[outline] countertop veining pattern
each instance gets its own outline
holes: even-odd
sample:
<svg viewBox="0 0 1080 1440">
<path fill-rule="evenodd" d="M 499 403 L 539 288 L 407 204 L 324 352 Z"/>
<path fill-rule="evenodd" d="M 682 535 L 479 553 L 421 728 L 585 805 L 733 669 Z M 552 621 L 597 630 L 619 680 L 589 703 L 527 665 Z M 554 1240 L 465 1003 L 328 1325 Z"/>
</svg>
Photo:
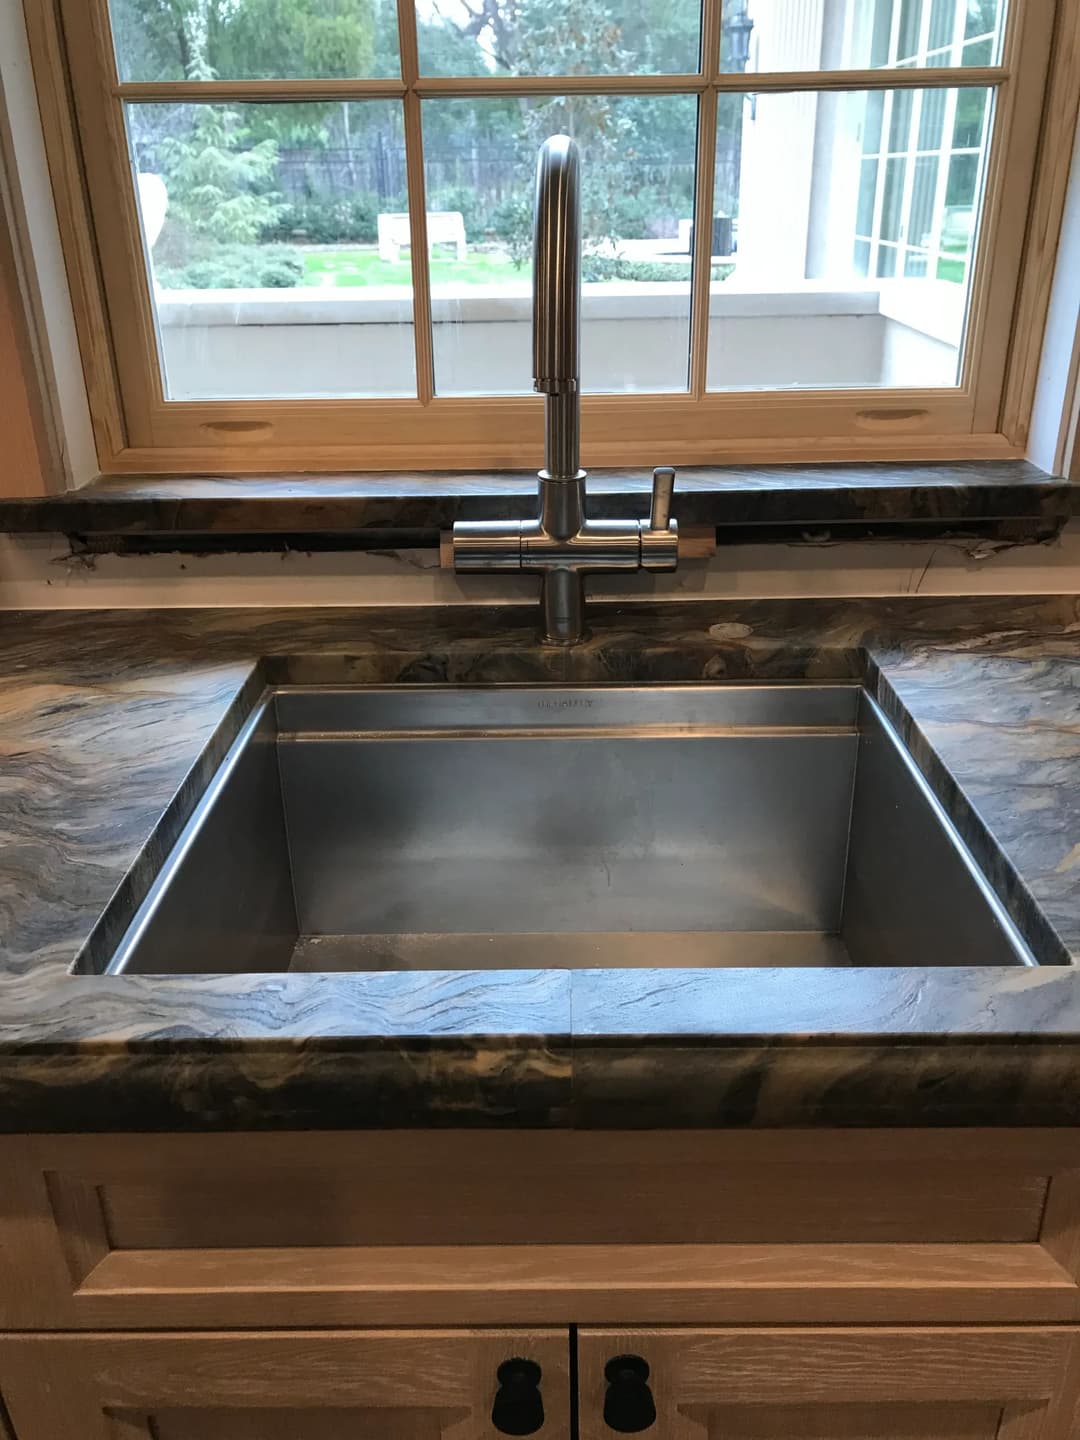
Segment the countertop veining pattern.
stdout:
<svg viewBox="0 0 1080 1440">
<path fill-rule="evenodd" d="M 133 977 L 69 973 L 79 957 L 91 967 L 135 903 L 265 683 L 705 681 L 862 678 L 881 701 L 1043 960 L 1080 958 L 1080 601 L 1072 597 L 954 600 L 792 601 L 591 607 L 592 638 L 569 652 L 538 646 L 533 609 L 43 612 L 0 616 L 0 1129 L 323 1128 L 386 1125 L 591 1125 L 1080 1123 L 1080 970 L 1061 964 L 1038 969 L 617 971 Z"/>
</svg>

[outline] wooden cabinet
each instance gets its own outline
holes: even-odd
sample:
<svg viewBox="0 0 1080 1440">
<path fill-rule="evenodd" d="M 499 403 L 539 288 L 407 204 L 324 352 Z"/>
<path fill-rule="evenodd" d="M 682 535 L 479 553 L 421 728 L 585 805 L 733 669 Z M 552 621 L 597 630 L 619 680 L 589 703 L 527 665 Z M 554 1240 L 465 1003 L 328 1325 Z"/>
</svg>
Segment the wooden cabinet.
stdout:
<svg viewBox="0 0 1080 1440">
<path fill-rule="evenodd" d="M 280 1135 L 32 1136 L 0 1138 L 0 1440 L 499 1440 L 500 1431 L 553 1440 L 610 1440 L 629 1432 L 654 1440 L 1080 1440 L 1080 1132 L 469 1132 Z M 515 1403 L 532 1405 L 526 1425 L 496 1425 L 500 1367 L 518 1361 Z"/>
<path fill-rule="evenodd" d="M 304 1332 L 52 1337 L 17 1337 L 0 1341 L 0 1384 L 16 1440 L 443 1440 L 499 1440 L 492 1422 L 500 1365 L 515 1359 L 529 1360 L 540 1370 L 535 1395 L 543 1405 L 543 1423 L 532 1433 L 535 1440 L 569 1440 L 569 1338 L 567 1330 L 431 1331 L 405 1332 Z"/>
<path fill-rule="evenodd" d="M 731 1329 L 582 1329 L 575 1339 L 570 1330 L 198 1333 L 13 1337 L 0 1341 L 0 1381 L 15 1440 L 442 1440 L 499 1440 L 495 1417 L 502 1367 L 526 1361 L 538 1382 L 527 1390 L 527 1414 L 514 1410 L 508 1429 L 542 1440 L 615 1440 L 619 1434 L 639 1433 L 651 1440 L 1071 1440 L 1076 1434 L 1077 1341 L 1067 1327 L 908 1329 L 824 1327 Z"/>
<path fill-rule="evenodd" d="M 0 1137 L 0 1330 L 370 1327 L 728 1324 L 1043 1324 L 1080 1322 L 1080 1138 L 1066 1131 L 807 1132 L 391 1132 Z"/>
<path fill-rule="evenodd" d="M 1066 1329 L 836 1329 L 742 1329 L 582 1330 L 579 1337 L 580 1440 L 616 1440 L 609 1419 L 629 1426 L 647 1420 L 654 1406 L 656 1419 L 642 1434 L 652 1440 L 1065 1440 L 1073 1435 L 1076 1342 Z"/>
</svg>

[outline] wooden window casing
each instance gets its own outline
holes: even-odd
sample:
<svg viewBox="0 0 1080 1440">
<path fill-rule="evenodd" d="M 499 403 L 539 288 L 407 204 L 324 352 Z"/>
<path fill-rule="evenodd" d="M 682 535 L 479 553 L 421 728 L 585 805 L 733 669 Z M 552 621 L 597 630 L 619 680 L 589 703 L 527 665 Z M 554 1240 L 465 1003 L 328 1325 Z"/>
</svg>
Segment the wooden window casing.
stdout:
<svg viewBox="0 0 1080 1440">
<path fill-rule="evenodd" d="M 397 0 L 402 66 L 401 79 L 120 82 L 113 51 L 106 0 L 25 0 L 28 28 L 101 465 L 106 473 L 309 472 L 378 469 L 534 468 L 542 452 L 542 403 L 539 396 L 459 398 L 434 394 L 420 106 L 423 98 L 537 93 L 686 94 L 699 96 L 695 212 L 711 214 L 718 97 L 720 93 L 975 87 L 993 90 L 994 130 L 987 167 L 960 381 L 952 388 L 709 392 L 706 385 L 710 270 L 708 247 L 698 246 L 693 261 L 689 389 L 686 393 L 590 395 L 583 397 L 583 461 L 592 465 L 822 460 L 999 458 L 1024 454 L 1080 92 L 1080 7 L 1068 0 L 1011 0 L 998 65 L 747 74 L 719 70 L 721 0 L 703 0 L 701 69 L 694 74 L 548 77 L 428 77 L 419 75 L 414 0 Z M 122 111 L 130 101 L 396 99 L 403 102 L 413 255 L 417 398 L 166 401 Z"/>
</svg>

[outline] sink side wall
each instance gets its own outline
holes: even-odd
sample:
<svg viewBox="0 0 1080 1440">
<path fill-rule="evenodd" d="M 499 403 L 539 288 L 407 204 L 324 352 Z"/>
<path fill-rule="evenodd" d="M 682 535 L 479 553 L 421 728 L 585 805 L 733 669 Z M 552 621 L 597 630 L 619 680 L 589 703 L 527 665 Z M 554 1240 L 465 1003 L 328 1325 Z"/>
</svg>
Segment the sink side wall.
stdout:
<svg viewBox="0 0 1080 1440">
<path fill-rule="evenodd" d="M 871 706 L 865 702 L 862 710 L 841 932 L 853 964 L 864 966 L 1014 966 L 1022 962 L 1008 934 L 922 788 Z"/>
<path fill-rule="evenodd" d="M 192 842 L 182 853 L 161 893 L 153 912 L 122 966 L 126 973 L 164 974 L 280 972 L 286 970 L 298 935 L 272 709 L 268 709 L 221 785 L 211 797 Z"/>
</svg>

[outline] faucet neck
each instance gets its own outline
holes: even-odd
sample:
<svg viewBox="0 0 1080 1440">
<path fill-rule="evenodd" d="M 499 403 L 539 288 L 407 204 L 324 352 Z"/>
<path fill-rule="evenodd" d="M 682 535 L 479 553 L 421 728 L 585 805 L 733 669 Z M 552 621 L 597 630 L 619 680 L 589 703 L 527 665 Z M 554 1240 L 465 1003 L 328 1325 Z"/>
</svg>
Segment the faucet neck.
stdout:
<svg viewBox="0 0 1080 1440">
<path fill-rule="evenodd" d="M 544 533 L 556 541 L 571 541 L 582 531 L 586 520 L 586 503 L 585 472 L 580 470 L 576 476 L 565 478 L 552 477 L 546 470 L 539 472 L 539 525 Z"/>
<path fill-rule="evenodd" d="M 574 480 L 581 474 L 579 462 L 580 452 L 580 399 L 577 390 L 570 392 L 545 395 L 545 445 L 543 478 L 554 480 Z"/>
</svg>

